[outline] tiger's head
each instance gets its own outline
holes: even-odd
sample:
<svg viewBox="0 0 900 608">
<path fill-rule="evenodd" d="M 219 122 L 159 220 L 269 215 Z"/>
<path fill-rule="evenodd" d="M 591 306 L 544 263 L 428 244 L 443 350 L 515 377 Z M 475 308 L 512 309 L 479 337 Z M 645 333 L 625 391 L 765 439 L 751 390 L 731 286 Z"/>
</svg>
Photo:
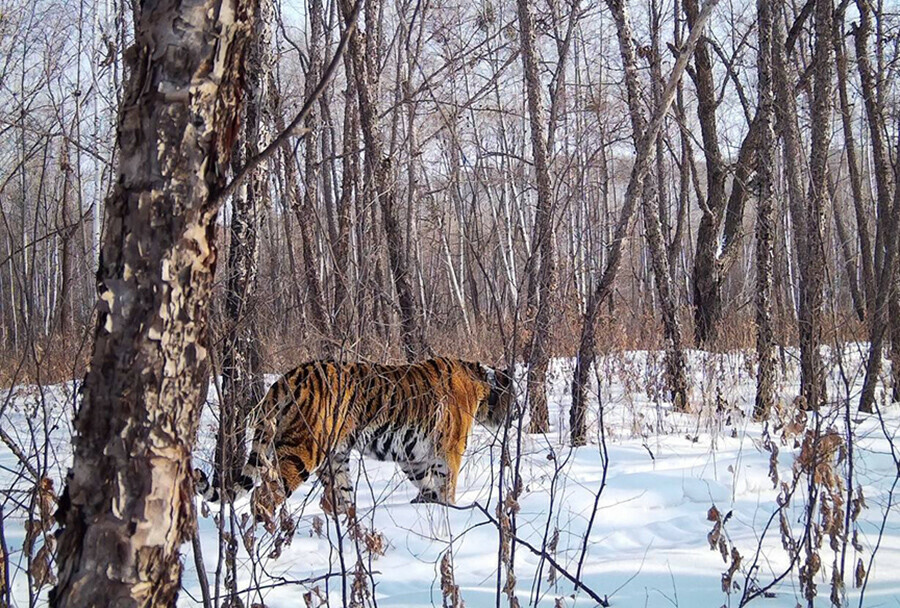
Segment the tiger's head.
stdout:
<svg viewBox="0 0 900 608">
<path fill-rule="evenodd" d="M 491 427 L 501 427 L 517 417 L 518 410 L 516 406 L 516 400 L 513 382 L 509 374 L 505 371 L 482 365 L 480 367 L 486 381 L 490 388 L 489 394 L 479 406 L 476 418 L 481 424 Z"/>
</svg>

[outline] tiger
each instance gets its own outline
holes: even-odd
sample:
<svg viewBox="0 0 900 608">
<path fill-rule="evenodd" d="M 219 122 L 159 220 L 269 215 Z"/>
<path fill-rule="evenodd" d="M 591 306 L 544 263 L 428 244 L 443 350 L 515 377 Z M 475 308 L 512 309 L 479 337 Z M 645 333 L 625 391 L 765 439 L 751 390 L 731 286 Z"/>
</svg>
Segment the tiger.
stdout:
<svg viewBox="0 0 900 608">
<path fill-rule="evenodd" d="M 513 382 L 509 373 L 478 363 L 446 358 L 435 358 L 412 364 L 389 365 L 361 362 L 308 361 L 284 374 L 269 389 L 259 405 L 251 450 L 231 493 L 232 498 L 252 490 L 266 469 L 273 465 L 281 486 L 270 507 L 276 507 L 314 473 L 324 485 L 322 504 L 324 511 L 355 514 L 355 494 L 348 466 L 351 450 L 381 461 L 395 461 L 419 492 L 411 503 L 432 503 L 455 504 L 459 473 L 468 438 L 475 422 L 497 430 L 516 416 Z M 217 502 L 222 494 L 199 468 L 193 472 L 197 491 L 208 501 Z"/>
</svg>

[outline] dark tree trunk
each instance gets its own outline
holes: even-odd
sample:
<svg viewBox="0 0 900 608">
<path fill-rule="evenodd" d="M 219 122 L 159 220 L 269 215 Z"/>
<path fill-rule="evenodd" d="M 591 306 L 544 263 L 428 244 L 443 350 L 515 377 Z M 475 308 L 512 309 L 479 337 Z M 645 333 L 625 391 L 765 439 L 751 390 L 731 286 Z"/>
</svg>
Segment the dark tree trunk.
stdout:
<svg viewBox="0 0 900 608">
<path fill-rule="evenodd" d="M 295 159 L 293 155 L 293 146 L 286 142 L 282 150 L 289 199 L 300 228 L 303 274 L 308 292 L 308 305 L 313 327 L 324 355 L 332 355 L 331 327 L 317 265 L 315 226 L 318 215 L 317 201 L 320 181 L 320 170 L 317 156 L 319 147 L 320 118 L 314 104 L 306 119 L 304 170 L 304 191 L 301 195 Z M 322 62 L 320 43 L 323 36 L 323 8 L 320 0 L 310 0 L 308 11 L 310 26 L 309 67 L 306 75 L 305 92 L 307 98 L 311 97 L 321 78 Z M 283 119 L 280 112 L 277 117 L 279 131 L 284 130 L 280 123 Z"/>
<path fill-rule="evenodd" d="M 544 124 L 545 119 L 541 94 L 542 88 L 539 75 L 535 45 L 534 18 L 531 7 L 527 0 L 517 0 L 517 9 L 520 37 L 520 46 L 524 69 L 532 149 L 537 185 L 537 203 L 531 254 L 539 261 L 535 296 L 528 299 L 532 309 L 537 302 L 537 312 L 528 311 L 528 319 L 534 318 L 528 362 L 528 387 L 530 419 L 530 431 L 534 433 L 545 433 L 549 431 L 549 418 L 546 393 L 546 377 L 549 361 L 549 339 L 552 306 L 551 301 L 556 279 L 552 225 L 553 205 L 553 195 L 549 172 L 547 146 Z"/>
<path fill-rule="evenodd" d="M 859 242 L 859 255 L 862 277 L 864 301 L 862 302 L 864 311 L 875 298 L 875 275 L 873 265 L 873 253 L 870 235 L 866 200 L 863 194 L 862 184 L 852 124 L 852 112 L 847 89 L 848 71 L 842 25 L 843 11 L 835 23 L 833 35 L 841 119 L 852 195 Z"/>
<path fill-rule="evenodd" d="M 639 197 L 643 196 L 645 180 L 649 172 L 655 149 L 653 142 L 674 99 L 676 87 L 685 69 L 711 11 L 717 0 L 710 0 L 698 15 L 687 41 L 672 71 L 660 102 L 641 137 L 635 137 L 636 156 L 624 197 L 624 201 L 609 247 L 609 255 L 603 272 L 594 291 L 589 298 L 584 318 L 572 386 L 572 406 L 570 412 L 570 430 L 573 445 L 583 445 L 586 440 L 586 428 L 585 424 L 588 381 L 595 358 L 595 336 L 598 313 L 601 305 L 611 294 L 616 275 L 621 262 L 622 248 Z M 618 40 L 626 73 L 636 74 L 635 52 L 629 14 L 622 0 L 605 0 L 616 22 Z"/>
<path fill-rule="evenodd" d="M 347 78 L 347 88 L 344 109 L 342 179 L 341 192 L 338 204 L 338 237 L 335 247 L 336 269 L 334 291 L 334 314 L 336 327 L 342 340 L 353 340 L 354 336 L 350 335 L 353 314 L 352 297 L 349 287 L 350 277 L 350 242 L 352 215 L 352 204 L 358 172 L 358 117 L 355 104 L 353 100 L 355 95 L 354 81 L 352 73 L 352 62 L 344 61 Z"/>
<path fill-rule="evenodd" d="M 799 328 L 801 363 L 801 392 L 807 407 L 815 409 L 826 400 L 825 373 L 820 351 L 823 338 L 823 298 L 826 255 L 824 230 L 826 226 L 825 217 L 828 201 L 827 167 L 831 123 L 833 63 L 831 38 L 833 5 L 831 0 L 816 0 L 815 19 L 815 46 L 811 118 L 812 134 L 810 160 L 810 190 L 806 210 L 806 250 L 799 253 L 807 257 L 807 262 L 801 266 L 806 272 L 801 275 L 801 309 L 807 312 L 801 315 Z"/>
<path fill-rule="evenodd" d="M 896 288 L 897 258 L 897 220 L 897 194 L 895 190 L 894 175 L 890 168 L 885 135 L 884 109 L 879 98 L 877 80 L 883 75 L 876 72 L 871 65 L 868 39 L 871 32 L 871 6 L 867 0 L 856 0 L 860 16 L 859 25 L 853 31 L 862 91 L 870 133 L 877 197 L 877 221 L 874 251 L 874 270 L 877 279 L 875 300 L 870 303 L 868 314 L 870 321 L 870 346 L 864 383 L 859 406 L 860 411 L 872 413 L 876 387 L 881 369 L 882 351 L 886 332 L 890 331 L 892 348 L 892 370 L 894 378 L 895 398 L 900 387 L 900 321 L 900 302 L 896 302 L 900 294 Z"/>
<path fill-rule="evenodd" d="M 686 374 L 686 362 L 684 353 L 683 334 L 677 311 L 677 304 L 674 292 L 660 225 L 655 187 L 656 183 L 652 180 L 643 183 L 642 201 L 643 217 L 650 257 L 661 307 L 666 338 L 666 368 L 667 382 L 676 409 L 682 411 L 688 407 L 689 392 Z M 641 108 L 639 87 L 637 78 L 636 53 L 632 42 L 623 44 L 622 37 L 631 38 L 630 18 L 624 2 L 614 2 L 610 7 L 617 25 L 625 66 L 625 82 L 635 148 L 640 155 L 641 138 L 646 131 L 647 121 Z M 700 15 L 698 10 L 695 19 Z"/>
<path fill-rule="evenodd" d="M 730 196 L 726 195 L 727 167 L 720 150 L 716 111 L 718 104 L 717 90 L 713 78 L 713 68 L 707 41 L 701 40 L 695 53 L 695 68 L 692 75 L 696 86 L 698 113 L 706 162 L 707 190 L 705 204 L 701 204 L 701 216 L 698 228 L 692 280 L 695 335 L 698 346 L 710 346 L 716 342 L 722 314 L 722 285 L 738 253 L 741 239 L 744 206 L 749 190 L 749 179 L 752 172 L 758 130 L 756 118 L 752 121 L 741 147 L 736 167 Z M 693 24 L 698 12 L 698 0 L 684 0 L 684 8 L 688 23 Z"/>
<path fill-rule="evenodd" d="M 247 417 L 263 395 L 260 364 L 257 298 L 260 222 L 262 211 L 268 207 L 269 191 L 269 168 L 263 164 L 251 173 L 245 187 L 238 188 L 232 197 L 232 213 L 229 231 L 229 253 L 226 269 L 225 326 L 229 329 L 223 340 L 222 373 L 223 401 L 220 408 L 220 423 L 215 456 L 215 486 L 232 489 L 246 459 L 245 440 Z M 244 96 L 245 104 L 241 130 L 232 161 L 235 175 L 239 173 L 247 159 L 255 157 L 271 138 L 265 110 L 270 103 L 267 89 L 270 81 L 268 75 L 272 68 L 271 37 L 272 0 L 260 0 L 244 68 L 245 80 Z"/>
<path fill-rule="evenodd" d="M 190 459 L 208 380 L 207 312 L 216 257 L 215 230 L 222 176 L 227 175 L 241 98 L 244 55 L 256 2 L 199 0 L 178 5 L 148 4 L 142 10 L 131 66 L 131 76 L 119 116 L 118 137 L 120 153 L 118 184 L 106 204 L 107 227 L 97 276 L 99 296 L 92 362 L 83 384 L 82 401 L 75 417 L 74 457 L 57 516 L 61 527 L 58 552 L 59 579 L 50 596 L 51 606 L 174 606 L 182 577 L 179 546 L 193 534 L 191 469 Z"/>
</svg>

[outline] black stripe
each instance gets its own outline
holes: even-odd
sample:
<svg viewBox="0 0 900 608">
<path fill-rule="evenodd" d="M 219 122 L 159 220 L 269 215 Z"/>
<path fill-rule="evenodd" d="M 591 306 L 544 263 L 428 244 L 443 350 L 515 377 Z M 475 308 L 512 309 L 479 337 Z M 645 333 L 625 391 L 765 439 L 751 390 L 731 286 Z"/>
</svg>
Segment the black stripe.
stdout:
<svg viewBox="0 0 900 608">
<path fill-rule="evenodd" d="M 260 458 L 258 452 L 252 451 L 249 456 L 246 464 L 253 467 L 260 467 Z"/>
<path fill-rule="evenodd" d="M 321 371 L 319 365 L 313 365 L 309 378 L 312 385 L 313 400 L 314 398 L 322 394 L 324 387 L 324 382 L 321 375 Z"/>
<path fill-rule="evenodd" d="M 417 438 L 414 429 L 408 429 L 405 434 L 404 439 L 404 443 L 405 453 L 408 460 L 412 460 L 414 457 L 414 451 L 417 444 Z"/>
<path fill-rule="evenodd" d="M 291 453 L 287 453 L 283 455 L 279 455 L 279 464 L 288 464 L 294 467 L 301 478 L 304 482 L 308 478 L 309 474 L 301 458 L 295 454 Z"/>
</svg>

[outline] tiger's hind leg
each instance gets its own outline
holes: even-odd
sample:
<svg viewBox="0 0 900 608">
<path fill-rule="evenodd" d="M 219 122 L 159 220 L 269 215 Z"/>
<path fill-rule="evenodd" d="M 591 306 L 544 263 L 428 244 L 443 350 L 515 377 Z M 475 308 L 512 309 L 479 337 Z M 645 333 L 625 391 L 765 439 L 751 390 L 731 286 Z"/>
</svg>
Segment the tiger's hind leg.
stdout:
<svg viewBox="0 0 900 608">
<path fill-rule="evenodd" d="M 439 457 L 417 461 L 408 461 L 400 463 L 402 469 L 409 479 L 418 489 L 420 493 L 410 502 L 414 503 L 430 503 L 453 504 L 455 500 L 455 482 L 456 476 L 447 460 Z"/>
</svg>

